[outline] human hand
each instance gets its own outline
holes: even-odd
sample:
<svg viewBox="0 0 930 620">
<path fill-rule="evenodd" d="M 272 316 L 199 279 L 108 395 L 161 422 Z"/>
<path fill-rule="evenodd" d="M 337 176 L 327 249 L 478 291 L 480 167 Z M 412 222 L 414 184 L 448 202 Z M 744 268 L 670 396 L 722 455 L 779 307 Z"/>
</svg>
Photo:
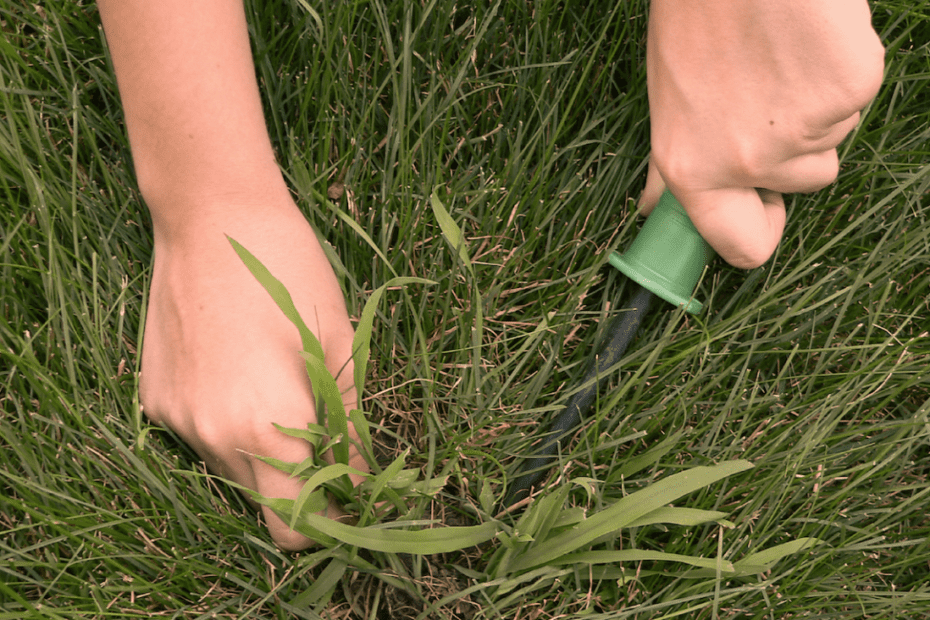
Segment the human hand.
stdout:
<svg viewBox="0 0 930 620">
<path fill-rule="evenodd" d="M 305 429 L 308 422 L 316 422 L 316 411 L 303 359 L 300 335 L 238 257 L 226 238 L 226 233 L 251 251 L 288 289 L 301 316 L 323 345 L 328 370 L 336 377 L 347 409 L 356 407 L 357 397 L 353 381 L 352 346 L 353 332 L 338 283 L 314 233 L 285 191 L 280 197 L 266 196 L 262 203 L 238 203 L 229 197 L 212 205 L 208 200 L 177 211 L 188 213 L 182 224 L 155 221 L 155 262 L 145 327 L 140 394 L 146 416 L 156 423 L 172 428 L 201 456 L 211 471 L 269 497 L 296 498 L 304 483 L 255 458 L 251 454 L 297 463 L 310 456 L 310 445 L 277 431 L 272 424 Z M 261 507 L 271 536 L 282 549 L 299 550 L 314 542 L 293 531 L 267 507 Z M 349 464 L 360 471 L 368 471 L 364 460 L 355 450 Z M 326 515 L 337 519 L 344 513 L 332 502 Z M 362 482 L 361 476 L 352 476 L 354 484 Z"/>
<path fill-rule="evenodd" d="M 735 2 L 731 0 L 652 0 L 650 9 L 647 56 L 652 152 L 641 208 L 648 215 L 667 186 L 681 203 L 699 232 L 726 261 L 740 268 L 754 268 L 769 259 L 780 239 L 786 222 L 782 193 L 817 191 L 834 181 L 838 173 L 837 146 L 857 124 L 860 112 L 876 95 L 882 79 L 884 50 L 872 26 L 866 0 L 754 0 Z"/>
</svg>

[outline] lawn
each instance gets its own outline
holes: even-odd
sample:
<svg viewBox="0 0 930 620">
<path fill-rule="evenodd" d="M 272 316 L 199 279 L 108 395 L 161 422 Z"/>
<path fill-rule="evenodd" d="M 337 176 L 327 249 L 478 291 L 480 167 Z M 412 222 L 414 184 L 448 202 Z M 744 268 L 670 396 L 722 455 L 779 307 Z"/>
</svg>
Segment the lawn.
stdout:
<svg viewBox="0 0 930 620">
<path fill-rule="evenodd" d="M 842 165 L 837 183 L 815 194 L 789 196 L 786 235 L 772 260 L 748 273 L 715 260 L 695 293 L 706 307 L 697 317 L 669 307 L 652 312 L 547 485 L 526 511 L 502 513 L 498 504 L 520 463 L 579 382 L 606 324 L 634 287 L 606 263 L 609 251 L 626 249 L 640 224 L 635 212 L 649 150 L 644 61 L 647 2 L 359 2 L 249 1 L 247 6 L 269 130 L 294 197 L 327 244 L 355 320 L 379 288 L 363 403 L 380 467 L 396 463 L 437 485 L 403 499 L 404 510 L 360 532 L 493 531 L 488 541 L 438 553 L 416 554 L 334 540 L 303 553 L 281 553 L 237 490 L 205 472 L 200 459 L 171 433 L 147 423 L 138 408 L 138 365 L 152 248 L 149 219 L 135 184 L 119 99 L 94 3 L 63 0 L 36 4 L 0 0 L 0 493 L 0 618 L 268 618 L 385 619 L 930 618 L 930 19 L 926 2 L 872 1 L 874 23 L 887 49 L 884 87 L 840 150 Z M 651 492 L 660 508 L 634 518 Z M 678 488 L 673 510 L 659 493 Z"/>
</svg>

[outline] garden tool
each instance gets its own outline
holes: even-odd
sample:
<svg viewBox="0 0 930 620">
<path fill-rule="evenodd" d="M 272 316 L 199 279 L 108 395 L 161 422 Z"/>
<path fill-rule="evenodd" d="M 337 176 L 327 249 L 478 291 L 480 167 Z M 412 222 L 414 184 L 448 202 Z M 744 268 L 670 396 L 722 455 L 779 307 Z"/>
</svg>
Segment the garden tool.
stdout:
<svg viewBox="0 0 930 620">
<path fill-rule="evenodd" d="M 701 313 L 704 304 L 694 298 L 693 291 L 705 267 L 713 256 L 713 251 L 697 231 L 679 202 L 666 190 L 625 254 L 611 253 L 608 262 L 638 284 L 628 303 L 609 324 L 604 344 L 589 363 L 580 388 L 574 392 L 564 410 L 555 418 L 545 441 L 532 457 L 525 460 L 516 479 L 511 485 L 503 505 L 504 510 L 529 497 L 531 490 L 539 484 L 564 450 L 569 438 L 580 426 L 600 387 L 609 376 L 608 372 L 620 361 L 651 307 L 655 296 L 692 314 Z"/>
</svg>

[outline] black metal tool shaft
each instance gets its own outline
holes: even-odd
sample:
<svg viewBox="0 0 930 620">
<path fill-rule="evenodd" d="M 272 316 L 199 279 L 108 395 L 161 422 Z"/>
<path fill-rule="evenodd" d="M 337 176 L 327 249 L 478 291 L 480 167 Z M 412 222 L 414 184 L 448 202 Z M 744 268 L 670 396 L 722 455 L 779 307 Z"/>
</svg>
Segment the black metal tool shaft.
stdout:
<svg viewBox="0 0 930 620">
<path fill-rule="evenodd" d="M 546 441 L 535 454 L 524 462 L 521 468 L 522 474 L 511 484 L 503 505 L 505 509 L 528 497 L 532 488 L 538 484 L 557 460 L 557 455 L 563 447 L 563 443 L 580 425 L 583 418 L 594 401 L 598 389 L 608 376 L 606 371 L 621 359 L 649 310 L 654 294 L 640 285 L 625 308 L 613 320 L 608 329 L 607 341 L 590 362 L 582 383 L 583 387 L 572 396 L 565 408 L 554 421 Z"/>
</svg>

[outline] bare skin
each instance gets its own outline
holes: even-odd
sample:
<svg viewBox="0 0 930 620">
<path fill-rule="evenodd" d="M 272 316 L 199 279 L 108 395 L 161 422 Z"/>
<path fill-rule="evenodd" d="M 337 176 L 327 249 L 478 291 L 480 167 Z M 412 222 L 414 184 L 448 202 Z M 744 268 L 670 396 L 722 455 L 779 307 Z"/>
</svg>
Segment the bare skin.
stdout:
<svg viewBox="0 0 930 620">
<path fill-rule="evenodd" d="M 648 214 L 667 185 L 683 205 L 698 230 L 725 260 L 738 267 L 753 268 L 767 261 L 780 241 L 785 223 L 784 193 L 817 191 L 834 181 L 838 172 L 837 146 L 856 125 L 860 111 L 874 98 L 882 81 L 884 50 L 872 26 L 866 0 L 705 0 L 652 0 L 650 7 L 647 60 L 653 155 L 641 207 Z"/>
<path fill-rule="evenodd" d="M 353 334 L 341 289 L 311 227 L 294 204 L 276 164 L 262 113 L 243 9 L 240 0 L 100 0 L 99 5 L 120 88 L 139 186 L 151 213 L 154 227 L 155 261 L 145 328 L 140 393 L 145 414 L 154 422 L 171 428 L 196 450 L 212 471 L 271 497 L 296 498 L 301 484 L 249 455 L 256 454 L 297 462 L 309 456 L 309 445 L 275 430 L 271 422 L 299 428 L 316 420 L 313 399 L 302 358 L 300 336 L 240 261 L 225 236 L 233 237 L 260 259 L 290 290 L 300 313 L 323 345 L 327 366 L 338 378 L 347 408 L 357 406 L 352 380 L 351 345 Z M 271 510 L 262 508 L 270 533 L 280 547 L 294 551 L 311 545 L 312 541 L 290 530 Z M 364 471 L 364 460 L 356 455 L 351 464 Z M 329 515 L 337 518 L 342 511 L 331 505 Z"/>
</svg>

